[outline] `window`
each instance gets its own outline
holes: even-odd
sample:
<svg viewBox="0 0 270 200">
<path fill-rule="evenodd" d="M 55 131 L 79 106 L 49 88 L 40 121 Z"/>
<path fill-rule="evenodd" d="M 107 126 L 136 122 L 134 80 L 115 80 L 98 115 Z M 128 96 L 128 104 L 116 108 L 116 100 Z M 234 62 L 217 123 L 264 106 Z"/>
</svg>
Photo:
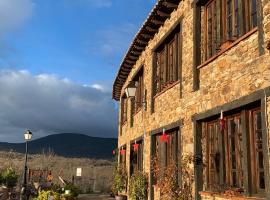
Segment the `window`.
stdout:
<svg viewBox="0 0 270 200">
<path fill-rule="evenodd" d="M 127 100 L 126 96 L 123 96 L 121 100 L 121 121 L 122 125 L 126 123 L 127 121 L 127 106 L 128 98 Z"/>
<path fill-rule="evenodd" d="M 206 25 L 202 26 L 205 43 L 204 48 L 205 46 L 205 58 L 208 59 L 215 55 L 216 53 L 225 48 L 231 43 L 245 34 L 257 26 L 257 0 L 211 0 L 204 6 L 205 10 L 205 24 Z"/>
<path fill-rule="evenodd" d="M 136 151 L 133 146 L 136 143 L 132 143 L 131 145 L 130 162 L 130 175 L 132 175 L 136 170 L 141 171 L 143 170 L 143 140 L 139 141 L 137 141 L 136 144 L 138 145 L 138 149 Z"/>
<path fill-rule="evenodd" d="M 254 195 L 261 195 L 263 196 L 265 188 L 264 160 L 262 138 L 262 125 L 261 112 L 259 108 L 255 109 L 249 110 L 243 110 L 240 112 L 225 117 L 225 126 L 224 130 L 220 130 L 220 124 L 219 120 L 210 121 L 203 124 L 203 133 L 205 140 L 205 149 L 206 171 L 205 171 L 207 190 L 216 191 L 221 189 L 232 188 L 236 189 L 240 193 L 248 192 Z M 251 191 L 249 191 L 249 188 L 245 188 L 245 185 L 250 185 Z M 246 159 L 249 166 L 244 165 Z"/>
<path fill-rule="evenodd" d="M 264 162 L 263 148 L 262 131 L 262 125 L 261 110 L 257 109 L 249 112 L 251 120 L 252 118 L 252 122 L 250 125 L 250 130 L 251 128 L 250 135 L 251 156 L 251 158 L 254 162 L 253 161 L 252 171 L 254 175 L 253 177 L 252 175 L 252 181 L 254 184 L 252 185 L 252 189 L 254 193 L 261 193 L 264 191 L 265 187 L 265 183 Z"/>
<path fill-rule="evenodd" d="M 156 65 L 154 68 L 154 93 L 156 94 L 162 91 L 172 84 L 173 83 L 174 83 L 180 79 L 180 77 L 179 73 L 180 73 L 179 46 L 180 34 L 179 36 L 180 30 L 180 25 L 178 25 L 169 35 L 160 46 L 156 49 L 155 53 L 156 59 Z"/>
<path fill-rule="evenodd" d="M 161 142 L 162 133 L 159 134 L 155 136 L 155 148 L 154 146 L 155 151 L 155 155 L 157 159 L 158 164 L 157 162 L 159 168 L 165 168 L 172 164 L 177 166 L 178 154 L 177 156 L 178 148 L 178 141 L 179 129 L 173 129 L 165 132 L 169 135 L 168 140 L 167 142 Z"/>
<path fill-rule="evenodd" d="M 132 104 L 131 107 L 131 111 L 132 115 L 133 115 L 141 109 L 143 105 L 144 99 L 144 91 L 143 74 L 143 66 L 138 72 L 134 78 L 133 81 L 135 81 L 136 86 L 136 90 L 135 99 L 134 97 L 131 101 Z"/>
<path fill-rule="evenodd" d="M 120 147 L 120 148 L 119 152 L 120 150 L 119 159 L 119 164 L 125 167 L 126 165 L 126 146 Z"/>
</svg>

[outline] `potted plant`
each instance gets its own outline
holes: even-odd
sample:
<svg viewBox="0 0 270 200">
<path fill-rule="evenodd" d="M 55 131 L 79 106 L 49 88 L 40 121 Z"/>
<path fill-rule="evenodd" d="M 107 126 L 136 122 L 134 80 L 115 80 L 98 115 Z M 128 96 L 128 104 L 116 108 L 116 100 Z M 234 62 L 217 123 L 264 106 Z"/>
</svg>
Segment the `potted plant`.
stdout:
<svg viewBox="0 0 270 200">
<path fill-rule="evenodd" d="M 135 173 L 131 176 L 130 180 L 129 189 L 129 196 L 131 199 L 132 200 L 146 200 L 147 198 L 147 192 L 148 184 L 147 175 L 144 173 L 139 171 L 135 171 Z"/>
<path fill-rule="evenodd" d="M 119 194 L 126 191 L 127 179 L 127 174 L 124 166 L 122 165 L 118 165 L 120 166 L 116 166 L 114 171 L 113 176 L 112 192 L 114 193 L 115 197 L 116 200 L 124 200 L 128 198 L 124 195 Z"/>
</svg>

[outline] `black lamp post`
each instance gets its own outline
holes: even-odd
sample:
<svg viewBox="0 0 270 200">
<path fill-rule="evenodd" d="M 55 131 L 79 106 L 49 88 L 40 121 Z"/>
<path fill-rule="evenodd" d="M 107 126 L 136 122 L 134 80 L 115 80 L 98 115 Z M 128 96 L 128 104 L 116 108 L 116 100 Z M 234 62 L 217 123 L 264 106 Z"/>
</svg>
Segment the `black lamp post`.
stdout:
<svg viewBox="0 0 270 200">
<path fill-rule="evenodd" d="M 28 130 L 24 133 L 25 143 L 25 162 L 24 171 L 23 182 L 22 193 L 24 197 L 23 199 L 28 200 L 27 182 L 27 169 L 28 153 L 28 140 L 29 142 L 32 138 L 32 132 L 29 130 Z"/>
</svg>

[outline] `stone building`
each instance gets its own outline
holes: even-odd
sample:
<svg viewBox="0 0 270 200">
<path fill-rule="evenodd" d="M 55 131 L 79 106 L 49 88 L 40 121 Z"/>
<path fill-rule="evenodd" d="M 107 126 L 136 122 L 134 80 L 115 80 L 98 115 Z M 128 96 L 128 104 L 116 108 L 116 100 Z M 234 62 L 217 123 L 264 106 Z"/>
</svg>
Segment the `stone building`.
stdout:
<svg viewBox="0 0 270 200">
<path fill-rule="evenodd" d="M 192 199 L 242 199 L 270 199 L 270 138 L 269 134 L 270 108 L 270 0 L 159 0 L 134 38 L 121 64 L 113 86 L 113 99 L 120 102 L 119 107 L 119 131 L 118 148 L 124 150 L 119 161 L 124 162 L 129 176 L 137 169 L 146 172 L 149 177 L 149 190 L 148 199 L 160 199 L 154 181 L 152 160 L 154 156 L 159 157 L 165 169 L 172 159 L 181 168 L 183 155 L 192 155 L 193 162 L 189 164 L 191 173 L 194 177 L 192 193 Z M 136 87 L 135 97 L 131 97 L 124 91 Z M 139 149 L 134 153 L 133 143 L 139 144 Z M 165 134 L 166 138 L 162 146 L 162 138 Z"/>
</svg>

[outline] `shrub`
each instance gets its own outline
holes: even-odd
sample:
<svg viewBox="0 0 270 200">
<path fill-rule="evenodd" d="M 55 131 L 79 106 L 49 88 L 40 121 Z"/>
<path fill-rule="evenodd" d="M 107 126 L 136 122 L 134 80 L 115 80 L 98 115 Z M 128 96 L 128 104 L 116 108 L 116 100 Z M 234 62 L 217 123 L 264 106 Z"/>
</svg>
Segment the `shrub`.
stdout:
<svg viewBox="0 0 270 200">
<path fill-rule="evenodd" d="M 73 197 L 77 197 L 80 193 L 81 192 L 79 188 L 76 186 L 72 184 L 69 184 L 65 186 L 64 189 L 66 190 L 70 190 L 70 195 Z"/>
<path fill-rule="evenodd" d="M 132 200 L 143 200 L 147 199 L 147 192 L 148 184 L 147 175 L 139 171 L 135 171 L 135 173 L 131 176 L 130 180 L 129 189 L 129 195 Z"/>
<path fill-rule="evenodd" d="M 60 194 L 51 190 L 47 191 L 43 191 L 39 192 L 39 193 L 38 197 L 37 197 L 32 200 L 46 200 L 50 199 L 47 197 L 52 196 L 54 200 L 61 200 L 61 198 Z"/>
<path fill-rule="evenodd" d="M 116 195 L 121 192 L 125 190 L 126 190 L 127 180 L 127 174 L 124 166 L 120 165 L 118 166 L 116 166 L 113 174 L 113 181 L 112 188 L 111 188 L 113 193 Z"/>
<path fill-rule="evenodd" d="M 2 181 L 5 186 L 9 188 L 12 188 L 16 186 L 18 178 L 19 177 L 13 168 L 7 168 L 2 174 Z"/>
</svg>

